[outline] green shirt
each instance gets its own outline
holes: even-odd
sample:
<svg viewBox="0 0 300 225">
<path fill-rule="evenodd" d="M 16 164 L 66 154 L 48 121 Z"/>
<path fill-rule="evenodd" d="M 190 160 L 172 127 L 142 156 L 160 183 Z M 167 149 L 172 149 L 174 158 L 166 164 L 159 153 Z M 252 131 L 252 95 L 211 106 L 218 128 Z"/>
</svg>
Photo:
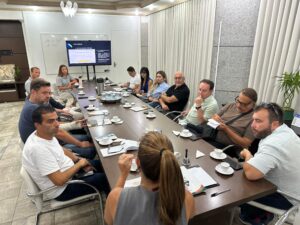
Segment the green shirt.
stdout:
<svg viewBox="0 0 300 225">
<path fill-rule="evenodd" d="M 219 108 L 216 99 L 211 95 L 203 101 L 201 105 L 201 109 L 204 113 L 204 118 L 206 121 L 219 111 Z M 196 106 L 195 102 L 188 114 L 184 120 L 188 123 L 192 123 L 192 124 L 196 125 L 200 124 L 200 121 L 198 119 L 198 115 L 196 107 Z"/>
</svg>

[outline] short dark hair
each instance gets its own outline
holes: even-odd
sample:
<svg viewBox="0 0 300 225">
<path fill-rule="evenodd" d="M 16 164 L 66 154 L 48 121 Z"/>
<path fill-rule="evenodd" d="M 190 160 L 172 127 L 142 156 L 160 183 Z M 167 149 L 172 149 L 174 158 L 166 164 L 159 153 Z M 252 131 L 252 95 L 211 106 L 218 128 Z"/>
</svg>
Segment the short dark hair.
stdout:
<svg viewBox="0 0 300 225">
<path fill-rule="evenodd" d="M 30 71 L 32 72 L 36 69 L 41 70 L 37 67 L 31 67 Z"/>
<path fill-rule="evenodd" d="M 283 112 L 281 108 L 278 104 L 274 103 L 261 103 L 261 104 L 255 107 L 254 112 L 257 112 L 263 109 L 267 110 L 269 114 L 269 120 L 271 124 L 274 121 L 278 121 L 280 125 L 283 124 Z"/>
<path fill-rule="evenodd" d="M 127 68 L 128 73 L 129 72 L 135 72 L 135 71 L 134 67 L 130 66 Z"/>
<path fill-rule="evenodd" d="M 43 119 L 42 120 L 42 115 L 45 114 L 55 112 L 55 109 L 50 105 L 41 105 L 33 111 L 32 116 L 33 123 L 37 123 L 41 124 Z"/>
<path fill-rule="evenodd" d="M 241 93 L 249 98 L 254 102 L 256 103 L 257 99 L 257 93 L 254 89 L 250 88 L 245 88 L 239 93 Z"/>
<path fill-rule="evenodd" d="M 42 87 L 49 87 L 51 86 L 50 82 L 47 81 L 41 78 L 37 78 L 33 80 L 32 81 L 30 85 L 30 90 L 34 90 L 36 91 L 40 89 Z"/>
<path fill-rule="evenodd" d="M 213 90 L 214 88 L 214 82 L 210 80 L 206 79 L 204 79 L 199 82 L 201 83 L 205 83 L 209 85 L 210 86 L 210 90 Z"/>
</svg>

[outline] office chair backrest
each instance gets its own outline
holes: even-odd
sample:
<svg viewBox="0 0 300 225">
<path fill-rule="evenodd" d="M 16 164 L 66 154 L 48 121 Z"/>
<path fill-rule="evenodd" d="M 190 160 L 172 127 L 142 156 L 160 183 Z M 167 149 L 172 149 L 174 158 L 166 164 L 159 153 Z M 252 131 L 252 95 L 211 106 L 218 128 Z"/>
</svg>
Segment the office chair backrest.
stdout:
<svg viewBox="0 0 300 225">
<path fill-rule="evenodd" d="M 43 201 L 43 195 L 32 196 L 40 192 L 40 190 L 36 184 L 28 173 L 22 165 L 20 172 L 21 176 L 23 179 L 25 183 L 27 190 L 26 192 L 28 196 L 35 204 L 39 212 L 40 210 L 41 212 Z"/>
</svg>

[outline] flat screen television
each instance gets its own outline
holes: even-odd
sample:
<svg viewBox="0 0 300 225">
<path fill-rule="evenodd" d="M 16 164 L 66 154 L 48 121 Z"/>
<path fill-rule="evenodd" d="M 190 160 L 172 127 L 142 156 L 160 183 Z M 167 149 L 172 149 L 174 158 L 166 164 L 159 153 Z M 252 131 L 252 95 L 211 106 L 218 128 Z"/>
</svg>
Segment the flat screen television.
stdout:
<svg viewBox="0 0 300 225">
<path fill-rule="evenodd" d="M 68 60 L 68 65 L 71 66 L 79 66 L 100 65 L 111 65 L 111 41 L 103 40 L 87 40 L 81 41 L 77 40 L 75 41 L 66 41 L 66 45 Z"/>
</svg>

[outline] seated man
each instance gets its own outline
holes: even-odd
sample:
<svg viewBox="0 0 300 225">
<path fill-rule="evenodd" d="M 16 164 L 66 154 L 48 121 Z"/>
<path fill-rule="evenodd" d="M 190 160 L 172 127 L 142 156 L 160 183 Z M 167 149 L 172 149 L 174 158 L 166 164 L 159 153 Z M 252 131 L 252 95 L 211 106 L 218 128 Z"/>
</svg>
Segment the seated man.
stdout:
<svg viewBox="0 0 300 225">
<path fill-rule="evenodd" d="M 167 91 L 170 86 L 169 85 L 167 82 L 167 78 L 165 72 L 163 71 L 159 71 L 156 73 L 156 77 L 153 85 L 151 90 L 149 91 L 148 96 L 149 105 L 153 107 L 156 105 L 154 104 L 158 104 L 158 100 L 161 94 Z"/>
<path fill-rule="evenodd" d="M 129 88 L 133 90 L 133 93 L 138 93 L 140 89 L 140 87 L 141 79 L 140 74 L 136 73 L 135 69 L 131 66 L 127 68 L 127 71 L 130 77 L 131 77 L 129 82 L 126 83 L 121 85 L 121 87 L 124 87 Z"/>
<path fill-rule="evenodd" d="M 159 99 L 159 103 L 163 111 L 183 111 L 183 110 L 187 103 L 189 98 L 190 91 L 188 87 L 185 83 L 185 78 L 182 72 L 176 72 L 174 77 L 175 81 L 175 84 L 168 89 L 166 93 L 162 93 Z"/>
<path fill-rule="evenodd" d="M 197 96 L 191 109 L 182 112 L 181 115 L 186 116 L 183 120 L 179 122 L 184 124 L 189 123 L 196 125 L 198 125 L 204 123 L 215 114 L 217 113 L 219 109 L 218 104 L 216 100 L 212 94 L 214 88 L 214 84 L 211 80 L 203 79 L 200 83 L 199 85 L 198 96 Z"/>
<path fill-rule="evenodd" d="M 257 153 L 254 156 L 246 149 L 241 152 L 241 155 L 245 160 L 243 167 L 246 178 L 250 180 L 258 180 L 264 177 L 277 186 L 279 190 L 300 200 L 300 172 L 299 168 L 300 156 L 300 138 L 287 125 L 283 124 L 283 113 L 280 107 L 275 103 L 263 103 L 256 107 L 254 111 L 252 125 L 251 125 L 254 136 L 261 139 Z M 261 220 L 259 224 L 267 224 L 273 215 L 271 215 L 261 210 L 246 204 L 241 206 L 241 213 L 240 218 L 244 221 L 250 223 L 254 221 Z M 256 200 L 258 202 L 267 205 L 286 210 L 292 207 L 293 202 L 278 193 L 275 193 Z"/>
<path fill-rule="evenodd" d="M 29 98 L 26 99 L 24 106 L 20 115 L 19 124 L 19 131 L 22 141 L 25 143 L 30 134 L 34 132 L 35 128 L 32 119 L 32 113 L 39 105 L 48 104 L 51 92 L 50 83 L 42 79 L 38 78 L 31 82 L 31 90 Z M 71 135 L 67 132 L 61 129 L 60 128 L 56 136 L 60 141 L 66 142 L 68 148 L 82 156 L 90 159 L 94 158 L 96 152 L 93 144 L 87 141 L 88 140 L 86 135 L 81 135 L 76 138 Z"/>
<path fill-rule="evenodd" d="M 51 199 L 54 198 L 61 201 L 69 200 L 76 197 L 88 194 L 93 193 L 93 189 L 87 186 L 78 184 L 73 184 L 66 186 L 66 182 L 72 179 L 76 173 L 81 170 L 86 172 L 94 170 L 96 172 L 92 175 L 80 178 L 77 178 L 83 180 L 97 188 L 99 191 L 102 190 L 108 194 L 109 190 L 108 184 L 104 173 L 99 173 L 99 171 L 94 168 L 100 168 L 100 164 L 99 161 L 94 160 L 90 162 L 83 158 L 80 158 L 76 156 L 71 152 L 61 147 L 55 137 L 59 131 L 59 123 L 57 120 L 57 115 L 53 108 L 50 106 L 41 105 L 34 110 L 32 114 L 32 120 L 36 129 L 28 138 L 24 146 L 22 158 L 22 165 L 42 191 L 53 186 L 58 186 L 60 187 L 47 193 L 47 197 Z"/>
<path fill-rule="evenodd" d="M 257 94 L 255 90 L 251 88 L 244 88 L 240 93 L 235 99 L 235 103 L 231 103 L 226 105 L 221 109 L 219 113 L 214 115 L 212 118 L 221 124 L 217 128 L 218 131 L 215 140 L 208 140 L 208 142 L 218 148 L 223 148 L 229 145 L 234 145 L 239 147 L 240 149 L 249 147 L 255 138 L 254 137 L 251 130 L 251 120 L 252 122 L 253 109 L 257 100 Z"/>
</svg>

